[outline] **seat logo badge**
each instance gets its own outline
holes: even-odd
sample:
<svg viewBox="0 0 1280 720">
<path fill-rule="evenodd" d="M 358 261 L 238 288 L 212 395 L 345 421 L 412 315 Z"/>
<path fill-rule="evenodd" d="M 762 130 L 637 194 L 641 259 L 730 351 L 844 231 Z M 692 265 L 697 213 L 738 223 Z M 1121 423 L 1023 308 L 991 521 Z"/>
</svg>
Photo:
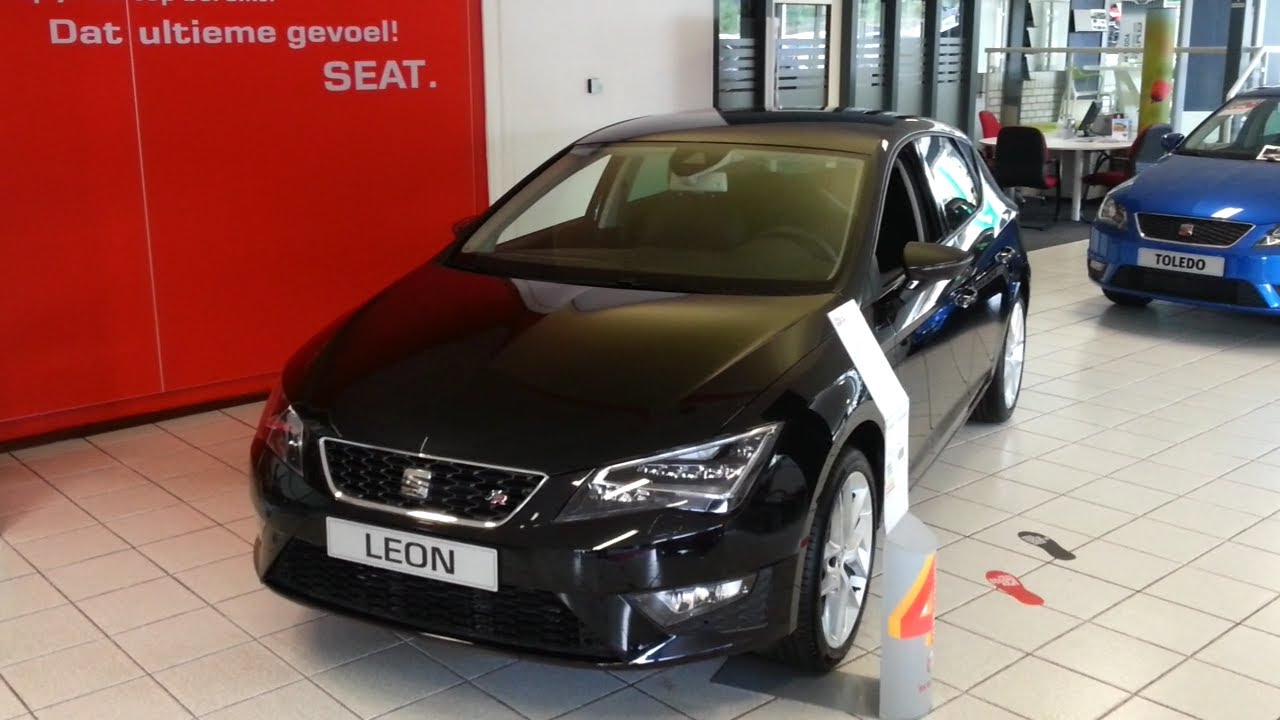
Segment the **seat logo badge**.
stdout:
<svg viewBox="0 0 1280 720">
<path fill-rule="evenodd" d="M 416 500 L 427 500 L 430 494 L 433 475 L 431 471 L 417 468 L 409 468 L 403 471 L 400 486 L 400 494 L 406 498 Z"/>
<path fill-rule="evenodd" d="M 1184 223 L 1179 226 L 1178 232 L 1178 236 L 1182 238 L 1190 238 L 1194 236 L 1195 230 L 1194 224 L 1190 223 Z"/>
<path fill-rule="evenodd" d="M 488 494 L 487 499 L 488 502 L 491 507 L 499 508 L 506 507 L 509 502 L 509 496 L 504 492 L 500 490 L 493 490 Z"/>
</svg>

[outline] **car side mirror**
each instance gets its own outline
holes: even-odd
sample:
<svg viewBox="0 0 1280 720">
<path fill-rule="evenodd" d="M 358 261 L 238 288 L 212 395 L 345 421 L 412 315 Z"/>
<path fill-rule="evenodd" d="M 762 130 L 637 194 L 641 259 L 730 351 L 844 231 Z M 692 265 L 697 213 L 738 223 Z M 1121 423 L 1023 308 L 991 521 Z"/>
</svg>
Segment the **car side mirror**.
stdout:
<svg viewBox="0 0 1280 720">
<path fill-rule="evenodd" d="M 1185 135 L 1181 133 L 1167 133 L 1161 139 L 1161 143 L 1164 150 L 1169 153 L 1175 152 L 1181 146 L 1185 139 Z"/>
<path fill-rule="evenodd" d="M 463 240 L 469 237 L 478 228 L 481 223 L 483 215 L 473 215 L 462 219 L 454 223 L 452 229 L 455 237 L 459 240 Z"/>
<path fill-rule="evenodd" d="M 949 281 L 961 276 L 970 269 L 974 261 L 974 254 L 958 248 L 931 243 L 911 242 L 905 246 L 903 253 L 903 262 L 907 278 L 914 281 L 925 282 Z"/>
</svg>

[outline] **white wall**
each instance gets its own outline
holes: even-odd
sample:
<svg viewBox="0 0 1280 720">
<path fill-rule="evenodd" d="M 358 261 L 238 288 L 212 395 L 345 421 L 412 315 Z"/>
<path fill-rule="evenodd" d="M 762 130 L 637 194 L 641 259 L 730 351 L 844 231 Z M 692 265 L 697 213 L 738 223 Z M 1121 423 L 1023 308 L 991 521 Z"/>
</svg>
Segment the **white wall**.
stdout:
<svg viewBox="0 0 1280 720">
<path fill-rule="evenodd" d="M 566 145 L 600 127 L 638 116 L 712 107 L 715 0 L 483 0 L 489 183 L 492 200 Z M 587 94 L 587 79 L 599 77 L 605 90 L 600 95 Z"/>
</svg>

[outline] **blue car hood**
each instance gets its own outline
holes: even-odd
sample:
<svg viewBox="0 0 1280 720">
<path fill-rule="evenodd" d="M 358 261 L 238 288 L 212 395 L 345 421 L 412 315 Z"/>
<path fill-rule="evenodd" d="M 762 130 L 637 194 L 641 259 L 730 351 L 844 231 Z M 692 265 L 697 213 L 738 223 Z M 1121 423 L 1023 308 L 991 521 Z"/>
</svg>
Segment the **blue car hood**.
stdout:
<svg viewBox="0 0 1280 720">
<path fill-rule="evenodd" d="M 1117 197 L 1129 210 L 1195 217 L 1210 217 L 1226 208 L 1240 208 L 1238 212 L 1225 219 L 1261 225 L 1280 222 L 1280 163 L 1173 155 L 1146 169 Z"/>
</svg>

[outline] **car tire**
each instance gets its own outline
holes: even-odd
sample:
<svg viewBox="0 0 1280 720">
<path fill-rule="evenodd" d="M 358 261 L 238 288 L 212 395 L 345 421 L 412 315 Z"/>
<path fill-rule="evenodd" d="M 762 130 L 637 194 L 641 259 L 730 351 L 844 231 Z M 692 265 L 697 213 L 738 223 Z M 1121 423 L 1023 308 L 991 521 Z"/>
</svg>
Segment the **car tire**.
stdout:
<svg viewBox="0 0 1280 720">
<path fill-rule="evenodd" d="M 1016 408 L 1022 385 L 1022 377 L 1025 360 L 1026 326 L 1026 304 L 1024 298 L 1019 297 L 1011 311 L 999 359 L 990 382 L 972 415 L 973 420 L 990 423 L 1003 423 L 1009 419 Z"/>
<path fill-rule="evenodd" d="M 1103 293 L 1108 300 L 1117 305 L 1125 307 L 1144 307 L 1152 302 L 1152 298 L 1104 290 Z"/>
<path fill-rule="evenodd" d="M 874 570 L 877 534 L 880 524 L 879 475 L 863 452 L 850 447 L 839 456 L 824 487 L 807 540 L 795 630 L 766 653 L 773 659 L 798 669 L 811 672 L 827 672 L 839 665 L 846 657 L 856 638 L 870 597 L 869 586 Z M 850 604 L 842 607 L 833 604 L 835 597 Z"/>
</svg>

